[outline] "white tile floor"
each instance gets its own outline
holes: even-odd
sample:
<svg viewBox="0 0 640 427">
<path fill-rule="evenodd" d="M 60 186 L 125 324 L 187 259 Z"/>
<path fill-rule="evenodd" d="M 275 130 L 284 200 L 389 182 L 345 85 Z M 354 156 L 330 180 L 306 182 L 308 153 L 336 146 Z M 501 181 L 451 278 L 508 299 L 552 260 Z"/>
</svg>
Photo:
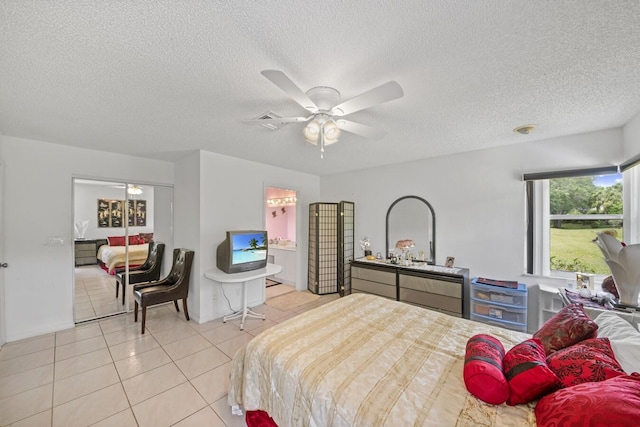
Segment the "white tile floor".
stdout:
<svg viewBox="0 0 640 427">
<path fill-rule="evenodd" d="M 146 334 L 140 334 L 140 323 L 133 323 L 133 313 L 82 324 L 72 329 L 6 344 L 0 352 L 0 426 L 57 427 L 94 426 L 141 427 L 186 426 L 245 426 L 244 418 L 232 415 L 226 401 L 231 357 L 238 348 L 263 330 L 305 311 L 337 298 L 337 294 L 323 296 L 309 304 L 285 312 L 272 307 L 267 303 L 252 309 L 266 314 L 267 320 L 247 319 L 244 332 L 240 330 L 238 320 L 223 324 L 220 319 L 203 324 L 185 321 L 183 313 L 176 313 L 173 304 L 148 308 Z M 267 288 L 267 298 L 293 290 L 283 284 Z M 111 300 L 115 299 L 115 289 L 112 288 Z"/>
</svg>

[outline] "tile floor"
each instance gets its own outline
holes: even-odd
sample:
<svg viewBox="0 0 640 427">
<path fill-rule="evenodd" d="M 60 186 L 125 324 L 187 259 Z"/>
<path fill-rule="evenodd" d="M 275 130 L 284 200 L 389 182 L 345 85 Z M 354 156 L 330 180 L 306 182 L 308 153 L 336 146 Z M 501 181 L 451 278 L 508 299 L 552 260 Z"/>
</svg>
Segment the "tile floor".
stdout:
<svg viewBox="0 0 640 427">
<path fill-rule="evenodd" d="M 176 313 L 172 304 L 148 308 L 146 334 L 140 335 L 140 323 L 134 323 L 132 313 L 81 324 L 72 329 L 5 344 L 0 352 L 0 426 L 57 427 L 91 426 L 146 427 L 178 426 L 219 427 L 245 426 L 244 418 L 232 415 L 226 402 L 230 361 L 235 351 L 263 330 L 305 311 L 337 298 L 337 294 L 322 296 L 312 303 L 284 312 L 268 305 L 268 298 L 294 290 L 284 285 L 267 288 L 267 303 L 252 309 L 266 314 L 267 320 L 248 319 L 242 332 L 238 320 L 223 324 L 220 319 L 201 324 L 185 321 L 183 313 Z"/>
<path fill-rule="evenodd" d="M 115 299 L 115 276 L 109 275 L 96 265 L 89 265 L 75 268 L 75 318 L 76 322 L 84 321 L 111 314 L 125 311 L 120 299 Z"/>
</svg>

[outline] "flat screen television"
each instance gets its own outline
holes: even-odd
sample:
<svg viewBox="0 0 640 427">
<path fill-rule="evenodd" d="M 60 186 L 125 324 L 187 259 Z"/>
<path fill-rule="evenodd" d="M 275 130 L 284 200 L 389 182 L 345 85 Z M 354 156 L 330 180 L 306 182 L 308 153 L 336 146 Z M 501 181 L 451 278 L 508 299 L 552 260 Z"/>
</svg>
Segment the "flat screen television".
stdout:
<svg viewBox="0 0 640 427">
<path fill-rule="evenodd" d="M 254 270 L 266 267 L 268 250 L 268 244 L 267 231 L 253 230 L 235 230 L 226 232 L 226 239 L 217 247 L 217 267 L 221 270 L 229 274 Z"/>
</svg>

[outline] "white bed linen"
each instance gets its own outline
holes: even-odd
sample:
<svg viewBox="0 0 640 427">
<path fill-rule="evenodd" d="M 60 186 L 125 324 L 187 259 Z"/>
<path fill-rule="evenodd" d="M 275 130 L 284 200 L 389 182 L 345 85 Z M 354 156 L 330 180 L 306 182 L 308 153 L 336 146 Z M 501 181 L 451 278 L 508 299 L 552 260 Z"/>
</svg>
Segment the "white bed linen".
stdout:
<svg viewBox="0 0 640 427">
<path fill-rule="evenodd" d="M 487 333 L 499 338 L 507 350 L 530 335 L 451 316 L 366 294 L 353 294 L 302 314 L 264 331 L 236 353 L 232 363 L 228 400 L 230 405 L 242 405 L 245 410 L 266 410 L 281 427 L 312 426 L 367 426 L 535 426 L 534 403 L 515 406 L 485 404 L 468 393 L 463 382 L 463 371 L 465 348 L 468 338 L 479 333 Z"/>
<path fill-rule="evenodd" d="M 102 245 L 98 250 L 97 258 L 107 266 L 109 274 L 113 274 L 116 268 L 125 266 L 126 256 L 126 246 L 116 246 Z M 147 258 L 149 243 L 137 245 L 128 245 L 129 250 L 128 253 L 130 265 L 139 265 L 145 262 Z"/>
</svg>

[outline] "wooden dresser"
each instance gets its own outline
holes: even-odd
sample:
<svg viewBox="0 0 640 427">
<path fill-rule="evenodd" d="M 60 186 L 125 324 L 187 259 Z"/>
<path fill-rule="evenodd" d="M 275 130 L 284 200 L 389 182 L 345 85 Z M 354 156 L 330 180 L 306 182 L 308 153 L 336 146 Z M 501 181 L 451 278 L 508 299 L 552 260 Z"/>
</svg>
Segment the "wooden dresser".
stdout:
<svg viewBox="0 0 640 427">
<path fill-rule="evenodd" d="M 420 263 L 413 266 L 402 266 L 376 260 L 357 259 L 351 262 L 352 292 L 364 292 L 442 312 L 458 317 L 470 318 L 469 305 L 469 270 L 462 268 L 448 268 Z"/>
</svg>

